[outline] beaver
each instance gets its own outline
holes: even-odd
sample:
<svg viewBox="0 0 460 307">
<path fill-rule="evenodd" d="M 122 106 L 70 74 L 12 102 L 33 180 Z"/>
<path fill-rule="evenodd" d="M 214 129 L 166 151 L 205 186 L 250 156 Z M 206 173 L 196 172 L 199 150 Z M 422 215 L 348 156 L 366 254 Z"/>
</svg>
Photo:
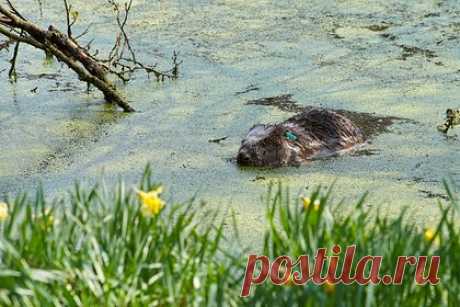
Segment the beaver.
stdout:
<svg viewBox="0 0 460 307">
<path fill-rule="evenodd" d="M 245 166 L 261 166 L 276 167 L 293 165 L 297 166 L 312 159 L 330 156 L 345 151 L 365 142 L 365 137 L 362 131 L 348 118 L 331 110 L 316 108 L 306 110 L 278 124 L 259 124 L 252 127 L 243 141 L 237 155 L 237 164 Z"/>
</svg>

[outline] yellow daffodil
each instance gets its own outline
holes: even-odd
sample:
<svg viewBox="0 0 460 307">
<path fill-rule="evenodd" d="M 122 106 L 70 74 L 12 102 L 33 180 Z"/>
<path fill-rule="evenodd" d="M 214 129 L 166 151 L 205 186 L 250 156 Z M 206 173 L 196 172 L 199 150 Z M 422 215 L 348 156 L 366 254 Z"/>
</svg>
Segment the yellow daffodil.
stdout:
<svg viewBox="0 0 460 307">
<path fill-rule="evenodd" d="M 3 221 L 7 219 L 9 214 L 9 212 L 8 205 L 6 203 L 2 202 L 0 202 L 0 221 Z"/>
<path fill-rule="evenodd" d="M 427 228 L 429 229 L 426 229 L 424 233 L 424 237 L 426 241 L 430 241 L 434 238 L 435 232 L 435 230 L 431 228 Z"/>
<path fill-rule="evenodd" d="M 33 220 L 35 220 L 40 227 L 44 230 L 45 230 L 51 227 L 56 223 L 57 225 L 57 221 L 55 221 L 54 216 L 51 211 L 50 208 L 45 208 L 44 212 L 37 215 L 35 214 L 32 215 Z"/>
<path fill-rule="evenodd" d="M 163 187 L 159 187 L 149 192 L 147 192 L 136 190 L 137 194 L 142 205 L 141 209 L 144 216 L 149 217 L 159 214 L 163 208 L 165 204 L 163 200 L 159 196 L 163 191 Z"/>
<path fill-rule="evenodd" d="M 302 203 L 303 205 L 303 209 L 306 210 L 307 210 L 309 206 L 311 203 L 311 199 L 307 197 L 301 197 Z"/>
<path fill-rule="evenodd" d="M 319 199 L 316 199 L 313 204 L 314 206 L 315 211 L 318 211 L 320 209 L 320 205 L 321 203 Z"/>
<path fill-rule="evenodd" d="M 440 240 L 438 235 L 435 236 L 436 230 L 432 228 L 427 228 L 424 233 L 424 238 L 426 242 L 431 242 L 431 241 L 436 245 L 438 245 Z"/>
<path fill-rule="evenodd" d="M 53 226 L 55 221 L 54 218 L 55 217 L 51 214 L 47 214 L 43 216 L 41 222 L 42 227 L 46 229 L 47 228 L 49 228 Z"/>
<path fill-rule="evenodd" d="M 326 280 L 326 281 L 323 286 L 324 286 L 324 290 L 327 294 L 331 294 L 335 292 L 335 286 L 336 288 L 335 284 L 332 283 L 328 280 Z"/>
</svg>

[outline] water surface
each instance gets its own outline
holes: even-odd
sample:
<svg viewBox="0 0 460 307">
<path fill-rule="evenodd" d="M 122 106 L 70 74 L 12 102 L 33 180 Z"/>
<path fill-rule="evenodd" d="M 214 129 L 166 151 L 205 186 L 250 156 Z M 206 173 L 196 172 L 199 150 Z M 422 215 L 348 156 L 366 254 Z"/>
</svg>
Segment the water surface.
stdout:
<svg viewBox="0 0 460 307">
<path fill-rule="evenodd" d="M 173 50 L 178 51 L 182 63 L 179 80 L 159 83 L 139 73 L 124 90 L 138 113 L 126 115 L 105 104 L 97 90 L 87 94 L 85 85 L 78 82 L 74 74 L 58 63 L 46 64 L 41 53 L 26 47 L 20 49 L 19 80 L 15 85 L 7 81 L 7 70 L 1 73 L 0 132 L 0 194 L 24 190 L 33 191 L 40 181 L 49 193 L 58 194 L 78 179 L 91 183 L 104 174 L 109 182 L 121 177 L 135 183 L 147 162 L 152 164 L 156 178 L 165 184 L 167 199 L 179 201 L 198 193 L 199 197 L 217 208 L 234 210 L 247 240 L 253 242 L 258 241 L 264 227 L 264 205 L 259 201 L 271 180 L 283 180 L 295 193 L 311 189 L 319 184 L 328 186 L 337 179 L 335 198 L 357 199 L 364 191 L 371 191 L 368 206 L 381 207 L 390 214 L 397 214 L 403 206 L 409 206 L 412 219 L 422 225 L 431 224 L 437 219 L 437 202 L 445 195 L 441 182 L 444 177 L 460 183 L 460 161 L 458 129 L 446 136 L 436 132 L 436 126 L 442 122 L 446 109 L 460 107 L 460 50 L 459 46 L 460 6 L 457 1 L 262 1 L 177 1 L 134 1 L 129 28 L 130 36 L 139 58 L 148 63 L 158 63 L 160 68 L 168 69 Z M 409 119 L 395 122 L 386 132 L 376 135 L 362 152 L 314 162 L 298 168 L 262 169 L 240 169 L 233 161 L 241 140 L 253 124 L 282 121 L 294 113 L 273 106 L 246 104 L 251 100 L 288 94 L 300 106 L 317 106 Z M 109 50 L 114 40 L 116 28 L 111 10 L 101 1 L 74 0 L 72 5 L 80 11 L 80 26 L 75 29 L 76 34 L 92 22 L 91 34 L 83 40 L 94 38 L 93 49 Z M 53 23 L 62 27 L 62 1 L 43 1 L 42 17 L 38 16 L 37 1 L 25 0 L 17 8 L 43 26 Z M 9 53 L 1 51 L 0 71 L 8 67 Z M 208 140 L 228 137 L 218 144 Z"/>
</svg>

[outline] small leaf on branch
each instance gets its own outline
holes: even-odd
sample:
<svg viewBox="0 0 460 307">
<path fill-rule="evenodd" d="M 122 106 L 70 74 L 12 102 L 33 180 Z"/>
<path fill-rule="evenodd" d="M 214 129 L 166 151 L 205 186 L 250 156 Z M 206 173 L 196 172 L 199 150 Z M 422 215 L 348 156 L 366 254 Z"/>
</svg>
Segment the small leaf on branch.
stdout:
<svg viewBox="0 0 460 307">
<path fill-rule="evenodd" d="M 73 24 L 78 20 L 79 16 L 79 12 L 74 10 L 72 12 L 71 10 L 72 24 Z"/>
</svg>

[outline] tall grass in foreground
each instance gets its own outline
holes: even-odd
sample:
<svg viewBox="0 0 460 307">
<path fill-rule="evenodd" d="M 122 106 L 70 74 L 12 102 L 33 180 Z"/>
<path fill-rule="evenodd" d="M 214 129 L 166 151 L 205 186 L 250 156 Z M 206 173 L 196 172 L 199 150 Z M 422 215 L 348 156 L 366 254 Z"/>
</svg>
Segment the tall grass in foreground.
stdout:
<svg viewBox="0 0 460 307">
<path fill-rule="evenodd" d="M 197 214 L 206 215 L 211 219 L 216 216 L 199 209 L 200 205 L 191 203 L 170 205 L 157 214 L 146 215 L 136 193 L 120 184 L 113 190 L 99 186 L 86 190 L 76 187 L 65 201 L 48 203 L 40 190 L 32 200 L 23 195 L 10 202 L 9 215 L 1 224 L 0 255 L 0 301 L 1 305 L 70 306 L 167 306 L 214 305 L 218 302 L 232 302 L 238 298 L 226 289 L 236 289 L 239 285 L 231 258 L 218 251 L 222 244 L 222 222 L 215 227 L 210 223 L 203 223 Z M 139 187 L 141 191 L 155 190 L 158 186 L 151 183 L 148 168 Z"/>
<path fill-rule="evenodd" d="M 431 228 L 419 229 L 403 209 L 398 218 L 389 218 L 364 206 L 364 197 L 355 204 L 351 213 L 340 213 L 346 204 L 342 203 L 330 207 L 331 190 L 322 194 L 319 188 L 306 200 L 304 206 L 298 201 L 292 202 L 289 198 L 289 193 L 280 186 L 270 190 L 267 200 L 267 221 L 269 228 L 265 235 L 263 253 L 273 259 L 280 255 L 289 255 L 294 258 L 306 254 L 313 258 L 318 248 L 324 247 L 328 248 L 328 255 L 332 255 L 331 249 L 337 244 L 342 247 L 342 257 L 337 270 L 341 271 L 346 246 L 357 245 L 355 260 L 367 255 L 384 256 L 379 275 L 389 274 L 393 275 L 396 265 L 398 256 L 431 256 L 436 255 L 441 257 L 439 276 L 441 280 L 437 285 L 416 285 L 414 280 L 415 268 L 407 265 L 402 285 L 373 285 L 361 286 L 356 284 L 348 285 L 339 284 L 335 285 L 325 284 L 321 286 L 310 284 L 298 286 L 291 282 L 284 286 L 275 286 L 267 283 L 257 287 L 248 301 L 251 305 L 264 306 L 275 302 L 281 306 L 460 306 L 460 232 L 458 218 L 458 206 L 447 184 L 444 185 L 451 200 L 451 205 L 444 207 L 439 203 L 440 221 Z"/>
<path fill-rule="evenodd" d="M 239 297 L 247 256 L 232 247 L 232 238 L 223 237 L 223 223 L 218 221 L 215 212 L 206 210 L 197 203 L 177 204 L 164 204 L 160 198 L 161 188 L 152 182 L 148 168 L 137 189 L 126 189 L 122 183 L 110 190 L 101 185 L 88 190 L 77 186 L 64 200 L 49 202 L 40 190 L 33 199 L 22 195 L 8 202 L 8 212 L 0 208 L 0 305 L 59 306 L 235 306 L 239 305 L 260 306 L 435 306 L 460 306 L 460 230 L 454 214 L 455 205 L 442 208 L 439 223 L 429 230 L 418 229 L 403 211 L 398 218 L 389 219 L 363 205 L 364 199 L 358 201 L 348 213 L 339 212 L 345 204 L 330 206 L 330 191 L 317 190 L 303 200 L 296 197 L 292 199 L 282 186 L 272 186 L 266 198 L 267 228 L 261 253 L 273 259 L 280 255 L 295 257 L 306 254 L 313 256 L 317 248 L 326 247 L 330 250 L 336 244 L 344 247 L 354 244 L 358 247 L 356 258 L 366 255 L 382 255 L 384 260 L 381 271 L 392 274 L 398 255 L 441 255 L 440 282 L 437 286 L 418 286 L 413 282 L 414 270 L 408 268 L 402 286 L 314 285 L 309 283 L 300 287 L 289 283 L 283 286 L 274 286 L 267 283 L 253 288 L 252 295 L 244 300 Z"/>
</svg>

